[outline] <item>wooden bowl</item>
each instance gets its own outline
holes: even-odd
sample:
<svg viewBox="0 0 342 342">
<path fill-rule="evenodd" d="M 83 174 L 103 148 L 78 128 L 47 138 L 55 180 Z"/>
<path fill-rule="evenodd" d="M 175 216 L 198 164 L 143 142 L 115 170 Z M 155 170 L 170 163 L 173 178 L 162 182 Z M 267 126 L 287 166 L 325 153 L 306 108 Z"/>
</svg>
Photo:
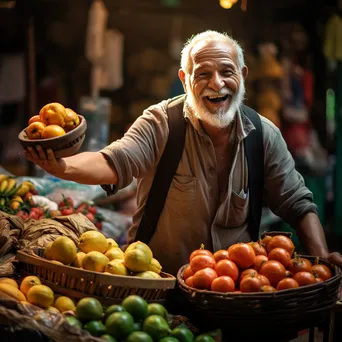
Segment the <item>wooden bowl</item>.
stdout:
<svg viewBox="0 0 342 342">
<path fill-rule="evenodd" d="M 80 148 L 85 138 L 85 133 L 87 128 L 87 124 L 85 118 L 79 114 L 80 124 L 76 128 L 69 132 L 64 135 L 52 138 L 46 139 L 29 139 L 26 134 L 25 129 L 20 132 L 18 136 L 21 144 L 24 148 L 31 146 L 35 147 L 39 144 L 43 149 L 47 149 L 51 148 L 54 152 L 56 158 L 61 158 L 70 156 L 76 153 Z"/>
</svg>

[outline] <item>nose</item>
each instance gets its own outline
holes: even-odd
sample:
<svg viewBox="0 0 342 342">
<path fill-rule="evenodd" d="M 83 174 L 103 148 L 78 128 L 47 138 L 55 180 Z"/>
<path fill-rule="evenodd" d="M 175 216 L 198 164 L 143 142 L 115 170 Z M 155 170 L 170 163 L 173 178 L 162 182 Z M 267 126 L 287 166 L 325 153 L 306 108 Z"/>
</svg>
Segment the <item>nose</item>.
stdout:
<svg viewBox="0 0 342 342">
<path fill-rule="evenodd" d="M 210 79 L 209 84 L 208 84 L 210 88 L 216 91 L 218 91 L 222 89 L 224 87 L 225 83 L 223 77 L 217 72 L 215 73 L 214 73 Z"/>
</svg>

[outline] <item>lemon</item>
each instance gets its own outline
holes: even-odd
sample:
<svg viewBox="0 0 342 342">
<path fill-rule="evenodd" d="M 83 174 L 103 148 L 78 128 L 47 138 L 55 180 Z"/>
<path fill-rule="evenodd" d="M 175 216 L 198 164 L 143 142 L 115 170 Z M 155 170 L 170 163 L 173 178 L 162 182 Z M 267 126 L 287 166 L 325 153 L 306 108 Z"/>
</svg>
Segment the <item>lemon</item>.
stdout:
<svg viewBox="0 0 342 342">
<path fill-rule="evenodd" d="M 33 286 L 40 285 L 41 285 L 41 283 L 40 279 L 36 276 L 26 276 L 22 281 L 20 287 L 21 292 L 23 292 L 26 297 L 28 292 Z"/>
<path fill-rule="evenodd" d="M 108 260 L 119 259 L 124 259 L 124 253 L 121 249 L 117 247 L 114 247 L 110 249 L 104 254 L 110 259 Z"/>
<path fill-rule="evenodd" d="M 158 274 L 161 272 L 162 268 L 162 267 L 157 259 L 153 258 L 152 259 L 150 266 L 149 271 L 152 271 Z"/>
<path fill-rule="evenodd" d="M 52 290 L 48 286 L 44 285 L 36 285 L 29 289 L 29 290 L 27 294 L 27 299 L 30 303 L 38 306 L 44 308 L 46 308 L 53 305 L 54 299 L 54 294 Z"/>
<path fill-rule="evenodd" d="M 142 278 L 149 279 L 158 279 L 162 277 L 158 274 L 152 271 L 145 271 L 143 272 L 137 273 L 135 276 Z"/>
<path fill-rule="evenodd" d="M 152 258 L 151 258 L 149 253 L 144 250 L 135 248 L 137 249 L 133 249 L 127 250 L 125 251 L 124 260 L 125 266 L 129 269 L 134 272 L 141 272 L 149 270 Z"/>
<path fill-rule="evenodd" d="M 55 313 L 60 313 L 60 311 L 56 308 L 52 306 L 50 306 L 47 308 L 47 312 L 48 311 Z"/>
<path fill-rule="evenodd" d="M 60 296 L 55 300 L 54 307 L 60 311 L 62 313 L 66 311 L 75 311 L 76 309 L 76 307 L 72 299 L 66 296 Z"/>
<path fill-rule="evenodd" d="M 81 321 L 78 320 L 75 316 L 67 315 L 66 314 L 65 319 L 68 323 L 70 325 L 76 327 L 80 329 L 82 328 L 82 324 Z"/>
<path fill-rule="evenodd" d="M 132 316 L 132 315 L 125 311 L 121 312 L 115 312 L 108 316 L 105 321 L 105 325 L 107 329 L 107 333 L 111 335 L 118 340 L 125 340 L 125 339 L 128 335 L 134 331 L 134 320 Z"/>
<path fill-rule="evenodd" d="M 86 254 L 87 253 L 82 252 L 78 252 L 75 259 L 72 264 L 72 266 L 80 268 L 82 268 L 82 263 L 83 259 Z"/>
<path fill-rule="evenodd" d="M 105 268 L 105 272 L 107 272 L 111 274 L 120 275 L 124 275 L 124 276 L 128 275 L 128 271 L 124 264 L 123 260 L 121 259 L 116 259 L 109 261 L 109 262 Z"/>
<path fill-rule="evenodd" d="M 129 295 L 123 300 L 121 304 L 126 310 L 128 312 L 133 316 L 135 322 L 138 322 L 143 320 L 147 317 L 148 311 L 148 304 L 145 299 L 137 295 Z"/>
<path fill-rule="evenodd" d="M 146 318 L 143 323 L 143 331 L 147 333 L 151 336 L 154 341 L 158 341 L 164 337 L 168 336 L 170 332 L 170 329 L 167 321 L 162 317 L 158 315 L 151 315 Z"/>
<path fill-rule="evenodd" d="M 153 256 L 153 254 L 151 250 L 148 245 L 140 241 L 138 241 L 131 244 L 127 247 L 126 251 L 130 251 L 132 249 L 139 249 L 143 251 L 148 254 L 151 260 L 152 260 Z"/>
<path fill-rule="evenodd" d="M 14 279 L 6 277 L 2 278 L 0 278 L 0 283 L 5 283 L 13 286 L 17 288 L 19 288 L 18 284 Z"/>
<path fill-rule="evenodd" d="M 82 265 L 83 269 L 91 271 L 102 272 L 104 271 L 109 261 L 109 259 L 103 254 L 97 251 L 91 251 L 85 255 L 82 261 Z"/>
<path fill-rule="evenodd" d="M 104 324 L 100 321 L 90 321 L 83 326 L 83 329 L 87 330 L 92 336 L 100 336 L 106 333 L 106 328 Z"/>
<path fill-rule="evenodd" d="M 51 242 L 45 247 L 44 254 L 43 254 L 45 258 L 51 260 L 50 253 L 51 247 L 53 243 L 53 241 Z"/>
<path fill-rule="evenodd" d="M 101 233 L 97 231 L 87 231 L 80 236 L 78 247 L 82 252 L 87 253 L 92 251 L 96 251 L 102 253 L 104 253 L 108 248 L 108 242 L 105 236 Z"/>
<path fill-rule="evenodd" d="M 106 250 L 108 250 L 115 247 L 119 247 L 118 243 L 113 239 L 111 238 L 107 238 L 108 245 L 108 249 Z"/>
<path fill-rule="evenodd" d="M 76 257 L 77 253 L 77 249 L 75 243 L 69 238 L 65 236 L 61 236 L 56 239 L 52 244 L 48 253 L 50 260 L 56 260 L 61 262 L 66 265 L 68 265 L 72 263 Z"/>
<path fill-rule="evenodd" d="M 50 260 L 50 262 L 58 265 L 65 265 L 61 262 L 56 260 Z"/>
</svg>

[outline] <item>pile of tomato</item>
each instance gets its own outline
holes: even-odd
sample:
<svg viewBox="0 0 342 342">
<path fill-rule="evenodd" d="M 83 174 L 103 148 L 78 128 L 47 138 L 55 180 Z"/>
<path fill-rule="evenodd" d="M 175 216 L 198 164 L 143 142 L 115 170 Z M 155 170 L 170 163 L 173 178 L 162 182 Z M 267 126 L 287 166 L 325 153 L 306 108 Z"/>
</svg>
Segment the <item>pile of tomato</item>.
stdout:
<svg viewBox="0 0 342 342">
<path fill-rule="evenodd" d="M 201 246 L 201 248 L 192 252 L 189 259 L 189 265 L 184 269 L 183 276 L 186 285 L 195 289 L 206 290 L 225 293 L 230 292 L 240 293 L 261 292 L 274 292 L 314 284 L 318 282 L 322 282 L 332 277 L 332 272 L 330 268 L 323 264 L 319 264 L 319 257 L 314 264 L 308 259 L 298 256 L 295 252 L 295 247 L 291 239 L 284 235 L 279 234 L 274 236 L 267 235 L 261 240 L 255 242 L 243 243 L 239 243 L 232 245 L 226 250 L 219 250 L 213 253 Z"/>
</svg>

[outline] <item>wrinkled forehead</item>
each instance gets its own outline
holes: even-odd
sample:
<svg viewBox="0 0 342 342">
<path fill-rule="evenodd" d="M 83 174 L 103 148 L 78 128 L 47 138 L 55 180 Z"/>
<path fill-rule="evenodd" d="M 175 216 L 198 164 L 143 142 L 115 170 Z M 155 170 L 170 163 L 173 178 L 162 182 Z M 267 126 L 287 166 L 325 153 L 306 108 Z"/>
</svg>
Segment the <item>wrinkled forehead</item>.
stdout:
<svg viewBox="0 0 342 342">
<path fill-rule="evenodd" d="M 190 72 L 192 72 L 194 64 L 200 64 L 208 60 L 226 60 L 233 63 L 237 66 L 237 52 L 235 47 L 230 43 L 226 41 L 220 40 L 216 40 L 214 41 L 202 41 L 197 43 L 192 49 L 189 57 L 190 57 L 189 66 L 190 64 Z"/>
</svg>

